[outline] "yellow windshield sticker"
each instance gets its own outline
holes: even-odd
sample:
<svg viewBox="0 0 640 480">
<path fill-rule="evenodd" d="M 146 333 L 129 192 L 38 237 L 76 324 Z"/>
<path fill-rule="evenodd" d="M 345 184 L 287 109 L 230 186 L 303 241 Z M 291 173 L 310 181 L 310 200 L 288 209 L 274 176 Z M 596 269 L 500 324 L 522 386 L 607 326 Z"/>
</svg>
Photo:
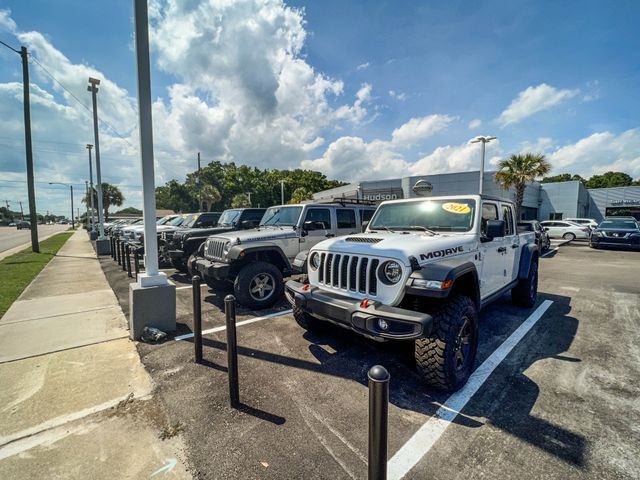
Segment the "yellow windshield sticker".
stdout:
<svg viewBox="0 0 640 480">
<path fill-rule="evenodd" d="M 457 203 L 449 202 L 442 204 L 442 208 L 446 211 L 451 213 L 460 214 L 468 214 L 471 210 L 468 204 Z"/>
</svg>

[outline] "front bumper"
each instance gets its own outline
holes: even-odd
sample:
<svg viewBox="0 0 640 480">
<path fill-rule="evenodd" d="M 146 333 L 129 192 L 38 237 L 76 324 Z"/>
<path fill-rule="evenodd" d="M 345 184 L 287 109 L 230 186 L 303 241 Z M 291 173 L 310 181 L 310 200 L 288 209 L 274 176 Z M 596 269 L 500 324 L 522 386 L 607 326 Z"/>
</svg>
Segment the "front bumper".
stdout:
<svg viewBox="0 0 640 480">
<path fill-rule="evenodd" d="M 286 283 L 285 290 L 286 297 L 292 305 L 315 317 L 325 320 L 356 332 L 368 337 L 392 339 L 414 339 L 426 336 L 431 332 L 433 321 L 431 315 L 395 307 L 386 306 L 374 301 L 370 301 L 367 307 L 363 307 L 360 300 L 328 292 L 291 280 Z M 379 325 L 378 320 L 385 320 L 388 326 L 387 330 L 382 330 Z"/>
<path fill-rule="evenodd" d="M 217 262 L 213 262 L 209 260 L 202 258 L 198 258 L 193 264 L 194 269 L 202 275 L 208 277 L 212 278 L 216 280 L 224 280 L 228 279 L 230 269 L 230 265 L 225 263 Z"/>
<path fill-rule="evenodd" d="M 634 237 L 630 238 L 607 237 L 599 236 L 591 236 L 590 242 L 592 245 L 612 247 L 628 248 L 633 249 L 640 249 L 640 240 Z"/>
<path fill-rule="evenodd" d="M 185 255 L 183 250 L 168 250 L 167 253 L 168 257 L 174 260 L 178 260 L 182 259 L 186 256 Z"/>
</svg>

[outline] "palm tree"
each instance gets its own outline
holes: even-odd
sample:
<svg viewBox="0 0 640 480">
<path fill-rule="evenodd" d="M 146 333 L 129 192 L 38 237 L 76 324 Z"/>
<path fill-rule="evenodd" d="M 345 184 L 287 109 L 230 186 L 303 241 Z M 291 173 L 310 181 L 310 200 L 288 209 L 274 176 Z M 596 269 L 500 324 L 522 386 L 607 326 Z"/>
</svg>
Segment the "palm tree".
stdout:
<svg viewBox="0 0 640 480">
<path fill-rule="evenodd" d="M 496 175 L 497 182 L 506 190 L 515 187 L 516 191 L 516 202 L 517 218 L 520 219 L 520 211 L 522 206 L 525 188 L 527 183 L 531 183 L 537 178 L 541 177 L 549 173 L 551 169 L 551 165 L 546 159 L 545 155 L 541 154 L 525 153 L 527 154 L 516 154 L 512 155 L 507 159 L 499 161 L 499 169 Z"/>
<path fill-rule="evenodd" d="M 102 183 L 103 207 L 105 220 L 108 220 L 109 211 L 108 211 L 110 206 L 121 206 L 123 203 L 125 198 L 120 190 L 117 186 L 107 183 Z M 97 209 L 97 191 L 94 186 L 93 196 L 94 194 L 94 205 Z M 85 203 L 90 202 L 90 198 L 87 193 L 81 202 Z"/>
<path fill-rule="evenodd" d="M 207 211 L 211 211 L 212 204 L 219 202 L 221 199 L 221 195 L 217 188 L 209 184 L 207 184 L 202 186 L 201 192 L 201 196 L 202 200 L 207 206 Z"/>
<path fill-rule="evenodd" d="M 247 194 L 239 193 L 241 194 L 237 194 L 232 198 L 231 203 L 231 208 L 247 208 L 251 207 L 251 203 Z"/>
</svg>

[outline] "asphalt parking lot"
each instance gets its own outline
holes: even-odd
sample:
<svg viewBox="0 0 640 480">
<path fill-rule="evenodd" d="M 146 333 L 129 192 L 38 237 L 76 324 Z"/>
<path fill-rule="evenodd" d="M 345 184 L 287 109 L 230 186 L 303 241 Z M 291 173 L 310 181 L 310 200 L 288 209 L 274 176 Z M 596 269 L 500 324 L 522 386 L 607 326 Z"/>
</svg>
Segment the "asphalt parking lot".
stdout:
<svg viewBox="0 0 640 480">
<path fill-rule="evenodd" d="M 138 344 L 138 349 L 170 417 L 182 432 L 194 478 L 366 478 L 367 436 L 367 369 L 376 364 L 384 365 L 391 374 L 389 421 L 390 478 L 428 479 L 483 478 L 628 479 L 640 477 L 640 457 L 636 454 L 640 443 L 640 345 L 638 331 L 640 324 L 640 252 L 591 250 L 583 243 L 568 243 L 541 259 L 538 304 L 530 310 L 512 306 L 508 294 L 480 313 L 480 343 L 475 373 L 496 367 L 477 382 L 475 395 L 466 387 L 453 397 L 428 391 L 413 368 L 413 344 L 379 344 L 332 326 L 323 334 L 310 334 L 297 326 L 284 302 L 267 311 L 253 312 L 238 308 L 238 322 L 269 316 L 262 320 L 238 326 L 241 410 L 229 409 L 226 368 L 225 332 L 220 330 L 204 335 L 204 366 L 193 363 L 191 290 L 185 276 L 171 275 L 177 285 L 178 335 L 188 335 L 184 340 L 171 339 L 159 345 Z M 222 301 L 226 292 L 214 292 L 203 286 L 203 330 L 224 326 Z M 100 262 L 126 314 L 128 313 L 128 277 L 108 256 Z M 502 362 L 495 362 L 495 351 L 505 353 Z M 518 333 L 526 332 L 519 342 L 512 341 Z"/>
</svg>

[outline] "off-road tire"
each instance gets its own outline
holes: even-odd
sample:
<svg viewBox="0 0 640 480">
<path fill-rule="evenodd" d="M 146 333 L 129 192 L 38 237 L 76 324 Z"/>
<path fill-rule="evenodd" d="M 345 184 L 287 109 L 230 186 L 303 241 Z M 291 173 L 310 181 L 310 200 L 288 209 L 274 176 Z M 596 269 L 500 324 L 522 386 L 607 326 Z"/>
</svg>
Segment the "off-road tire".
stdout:
<svg viewBox="0 0 640 480">
<path fill-rule="evenodd" d="M 564 240 L 569 241 L 573 241 L 576 239 L 576 235 L 570 232 L 566 232 L 562 237 Z"/>
<path fill-rule="evenodd" d="M 518 306 L 529 308 L 535 305 L 537 297 L 538 281 L 538 259 L 534 258 L 532 261 L 528 277 L 524 279 L 519 280 L 516 286 L 511 291 L 512 302 Z"/>
<path fill-rule="evenodd" d="M 466 382 L 471 374 L 474 365 L 478 342 L 478 314 L 474 303 L 468 296 L 454 294 L 433 313 L 433 327 L 429 336 L 415 340 L 415 358 L 417 370 L 423 377 L 429 386 L 438 390 L 452 392 L 461 388 Z M 461 369 L 456 369 L 456 343 L 465 319 L 469 324 L 470 335 L 469 350 Z"/>
<path fill-rule="evenodd" d="M 315 332 L 322 331 L 325 326 L 325 322 L 316 318 L 309 314 L 299 307 L 293 306 L 293 314 L 294 318 L 299 326 L 308 331 Z"/>
<path fill-rule="evenodd" d="M 275 265 L 265 262 L 258 261 L 248 264 L 240 270 L 234 282 L 234 293 L 239 303 L 251 309 L 262 309 L 270 307 L 282 298 L 284 288 L 284 284 L 281 271 Z M 254 278 L 260 274 L 266 274 L 271 276 L 274 282 L 274 288 L 271 294 L 263 300 L 256 299 L 250 295 L 250 284 Z"/>
<path fill-rule="evenodd" d="M 189 256 L 186 263 L 187 274 L 191 279 L 194 275 L 199 274 L 195 268 L 194 267 L 195 260 L 199 257 L 194 253 Z"/>
<path fill-rule="evenodd" d="M 590 248 L 597 249 L 599 248 L 598 245 L 599 244 L 595 244 L 590 242 L 589 245 Z"/>
<path fill-rule="evenodd" d="M 185 261 L 181 259 L 176 259 L 170 258 L 170 262 L 173 268 L 174 268 L 180 272 L 186 273 L 187 271 L 187 266 L 186 261 Z"/>
</svg>

